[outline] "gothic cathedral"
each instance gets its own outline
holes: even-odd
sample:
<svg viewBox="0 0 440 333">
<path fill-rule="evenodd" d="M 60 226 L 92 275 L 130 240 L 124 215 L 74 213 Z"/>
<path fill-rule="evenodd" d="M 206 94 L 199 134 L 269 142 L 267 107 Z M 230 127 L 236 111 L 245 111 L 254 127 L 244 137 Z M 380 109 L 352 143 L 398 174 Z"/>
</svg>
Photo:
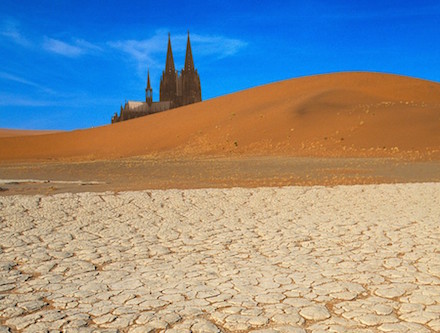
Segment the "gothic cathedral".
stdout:
<svg viewBox="0 0 440 333">
<path fill-rule="evenodd" d="M 149 74 L 147 78 L 146 97 L 145 102 L 133 101 L 129 101 L 125 103 L 124 107 L 121 107 L 119 116 L 116 112 L 112 118 L 113 123 L 151 114 L 202 101 L 201 94 L 201 90 L 200 79 L 197 70 L 194 65 L 190 41 L 189 32 L 188 34 L 187 44 L 184 68 L 180 72 L 175 70 L 174 61 L 171 44 L 170 34 L 168 37 L 168 45 L 165 69 L 162 73 L 160 84 L 160 102 L 153 102 L 152 91 Z"/>
</svg>

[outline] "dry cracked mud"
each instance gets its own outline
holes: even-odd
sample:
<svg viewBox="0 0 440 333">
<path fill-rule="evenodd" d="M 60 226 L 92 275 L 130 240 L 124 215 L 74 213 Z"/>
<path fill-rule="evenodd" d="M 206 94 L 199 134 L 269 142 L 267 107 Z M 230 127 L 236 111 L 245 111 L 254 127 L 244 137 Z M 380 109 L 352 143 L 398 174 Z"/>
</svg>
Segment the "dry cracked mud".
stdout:
<svg viewBox="0 0 440 333">
<path fill-rule="evenodd" d="M 0 332 L 204 332 L 307 333 L 330 332 L 440 332 L 440 183 L 420 184 L 368 185 L 326 187 L 294 187 L 241 189 L 156 190 L 135 192 L 69 193 L 46 196 L 0 196 Z"/>
</svg>

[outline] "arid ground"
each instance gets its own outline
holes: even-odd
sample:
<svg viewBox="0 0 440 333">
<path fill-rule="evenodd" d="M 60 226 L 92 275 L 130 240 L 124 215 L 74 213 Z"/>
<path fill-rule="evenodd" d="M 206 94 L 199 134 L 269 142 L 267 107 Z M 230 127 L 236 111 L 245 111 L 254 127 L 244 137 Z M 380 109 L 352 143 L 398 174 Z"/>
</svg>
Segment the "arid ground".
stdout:
<svg viewBox="0 0 440 333">
<path fill-rule="evenodd" d="M 4 164 L 0 166 L 0 186 L 4 191 L 0 193 L 4 195 L 25 194 L 51 194 L 67 192 L 93 192 L 156 189 L 226 188 L 235 187 L 273 187 L 301 185 L 318 185 L 333 186 L 343 184 L 359 184 L 433 182 L 440 182 L 440 161 L 409 161 L 392 158 L 328 158 L 306 157 L 227 157 L 165 159 L 138 157 L 108 160 L 73 162 L 49 162 Z"/>
<path fill-rule="evenodd" d="M 146 117 L 92 129 L 52 133 L 0 130 L 0 332 L 123 332 L 213 333 L 252 332 L 258 333 L 385 332 L 440 332 L 440 266 L 438 245 L 440 241 L 440 84 L 406 77 L 374 73 L 341 73 L 295 79 L 263 86 Z"/>
<path fill-rule="evenodd" d="M 1 187 L 10 190 L 9 193 L 25 193 L 37 184 L 56 193 L 60 188 L 67 186 L 68 190 L 134 190 L 147 188 L 200 188 L 200 187 L 323 185 L 438 181 L 440 176 L 440 84 L 411 78 L 377 73 L 339 73 L 293 79 L 256 88 L 157 114 L 99 128 L 47 134 L 34 132 L 0 130 L 0 179 L 58 180 L 57 181 L 91 181 L 100 182 L 92 186 L 84 185 L 81 189 L 74 189 L 66 184 L 35 183 L 6 184 Z"/>
</svg>

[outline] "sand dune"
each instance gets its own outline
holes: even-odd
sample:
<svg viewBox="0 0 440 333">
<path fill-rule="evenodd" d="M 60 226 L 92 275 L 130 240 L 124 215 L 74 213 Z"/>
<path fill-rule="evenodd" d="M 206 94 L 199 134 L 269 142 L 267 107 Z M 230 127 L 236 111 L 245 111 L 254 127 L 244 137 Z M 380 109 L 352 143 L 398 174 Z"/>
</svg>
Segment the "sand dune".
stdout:
<svg viewBox="0 0 440 333">
<path fill-rule="evenodd" d="M 338 73 L 293 79 L 263 86 L 161 113 L 116 124 L 91 129 L 35 136 L 0 138 L 0 160 L 62 159 L 102 159 L 144 155 L 190 156 L 203 155 L 274 155 L 297 156 L 394 156 L 414 158 L 440 158 L 440 84 L 412 78 L 386 74 L 370 73 Z"/>
<path fill-rule="evenodd" d="M 28 135 L 39 135 L 55 133 L 59 133 L 61 131 L 49 130 L 24 130 L 10 129 L 0 128 L 0 138 L 5 137 L 30 136 Z"/>
</svg>

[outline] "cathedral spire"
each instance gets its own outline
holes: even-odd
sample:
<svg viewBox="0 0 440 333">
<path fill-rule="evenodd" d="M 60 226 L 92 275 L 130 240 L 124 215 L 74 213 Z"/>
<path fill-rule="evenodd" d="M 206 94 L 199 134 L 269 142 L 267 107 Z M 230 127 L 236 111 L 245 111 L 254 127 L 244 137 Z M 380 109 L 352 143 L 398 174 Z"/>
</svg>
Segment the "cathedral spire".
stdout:
<svg viewBox="0 0 440 333">
<path fill-rule="evenodd" d="M 151 107 L 153 97 L 152 94 L 152 90 L 150 82 L 150 80 L 149 69 L 148 71 L 147 86 L 145 90 L 146 94 L 146 101 Z"/>
<path fill-rule="evenodd" d="M 149 73 L 149 69 L 148 68 L 147 83 L 147 88 L 145 89 L 150 90 L 151 90 L 150 77 Z"/>
<path fill-rule="evenodd" d="M 172 50 L 171 45 L 170 34 L 168 34 L 168 43 L 167 56 L 166 60 L 165 73 L 173 73 L 175 72 L 175 68 L 174 63 Z"/>
<path fill-rule="evenodd" d="M 190 40 L 189 32 L 188 30 L 187 47 L 186 52 L 185 63 L 184 67 L 185 71 L 194 71 L 194 65 L 191 47 Z"/>
</svg>

